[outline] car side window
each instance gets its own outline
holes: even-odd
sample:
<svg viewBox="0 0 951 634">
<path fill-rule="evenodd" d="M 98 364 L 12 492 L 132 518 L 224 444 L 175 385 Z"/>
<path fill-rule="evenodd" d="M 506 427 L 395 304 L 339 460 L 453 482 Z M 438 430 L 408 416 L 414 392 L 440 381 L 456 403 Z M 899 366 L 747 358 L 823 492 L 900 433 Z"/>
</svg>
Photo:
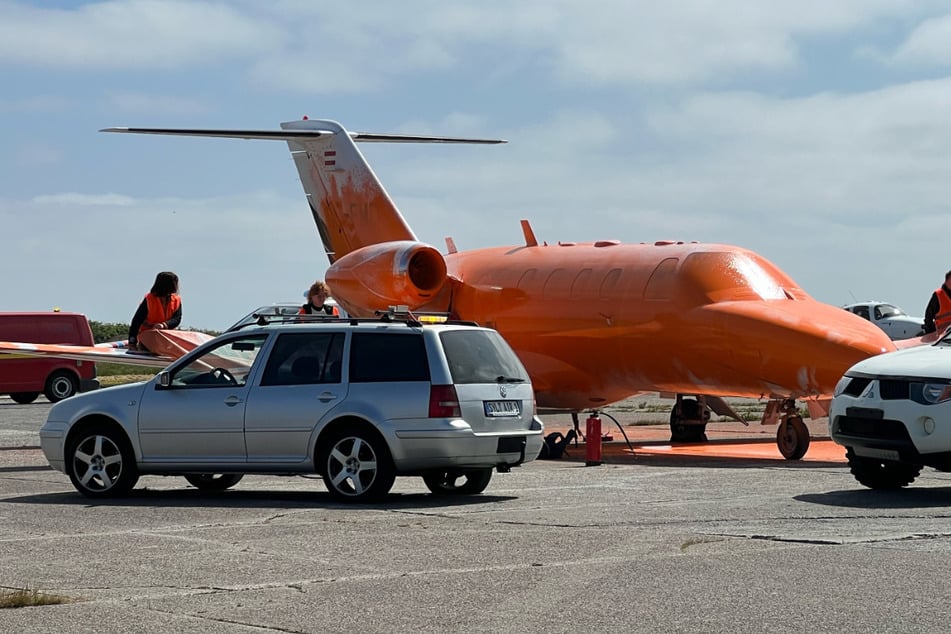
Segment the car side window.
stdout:
<svg viewBox="0 0 951 634">
<path fill-rule="evenodd" d="M 261 382 L 261 386 L 292 385 L 302 385 L 324 383 L 339 383 L 341 379 L 340 363 L 342 356 L 344 333 L 320 332 L 318 333 L 284 333 L 279 336 L 268 360 Z"/>
<path fill-rule="evenodd" d="M 351 341 L 349 372 L 351 382 L 430 381 L 430 375 L 423 336 L 415 333 L 406 334 L 357 332 L 353 334 Z"/>
<path fill-rule="evenodd" d="M 268 336 L 263 334 L 230 339 L 210 348 L 187 364 L 176 369 L 170 377 L 170 386 L 176 388 L 204 388 L 244 386 L 262 347 Z"/>
</svg>

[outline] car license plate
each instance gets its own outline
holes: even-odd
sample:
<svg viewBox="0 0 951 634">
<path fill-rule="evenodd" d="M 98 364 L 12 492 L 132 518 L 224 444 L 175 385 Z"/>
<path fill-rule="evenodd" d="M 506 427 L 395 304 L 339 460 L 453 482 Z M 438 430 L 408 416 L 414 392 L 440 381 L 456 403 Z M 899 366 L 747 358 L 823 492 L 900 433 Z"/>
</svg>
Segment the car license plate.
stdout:
<svg viewBox="0 0 951 634">
<path fill-rule="evenodd" d="M 865 447 L 853 447 L 853 451 L 858 455 L 864 457 L 893 461 L 899 461 L 900 457 L 899 452 L 895 450 Z"/>
<path fill-rule="evenodd" d="M 484 401 L 484 407 L 486 416 L 491 417 L 512 417 L 520 415 L 520 406 L 519 401 L 511 400 L 499 400 L 495 401 Z"/>
</svg>

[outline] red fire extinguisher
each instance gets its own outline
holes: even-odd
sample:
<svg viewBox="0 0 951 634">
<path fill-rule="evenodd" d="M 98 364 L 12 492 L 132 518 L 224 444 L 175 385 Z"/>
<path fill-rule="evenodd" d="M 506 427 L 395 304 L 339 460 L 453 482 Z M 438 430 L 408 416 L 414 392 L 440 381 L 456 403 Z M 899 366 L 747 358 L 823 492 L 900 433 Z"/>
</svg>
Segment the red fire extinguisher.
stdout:
<svg viewBox="0 0 951 634">
<path fill-rule="evenodd" d="M 597 466 L 602 464 L 602 443 L 601 420 L 596 410 L 590 414 L 586 421 L 585 450 L 586 466 Z"/>
</svg>

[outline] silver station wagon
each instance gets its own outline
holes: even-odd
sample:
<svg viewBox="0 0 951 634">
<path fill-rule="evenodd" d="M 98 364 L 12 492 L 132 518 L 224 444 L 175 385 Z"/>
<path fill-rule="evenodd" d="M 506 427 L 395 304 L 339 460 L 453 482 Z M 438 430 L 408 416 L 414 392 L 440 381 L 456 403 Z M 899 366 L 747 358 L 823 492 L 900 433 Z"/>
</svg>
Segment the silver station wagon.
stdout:
<svg viewBox="0 0 951 634">
<path fill-rule="evenodd" d="M 222 335 L 178 359 L 151 380 L 82 394 L 54 405 L 40 433 L 41 446 L 52 467 L 68 475 L 78 491 L 91 498 L 127 495 L 142 475 L 182 476 L 199 489 L 224 490 L 238 483 L 245 474 L 319 474 L 334 499 L 356 502 L 379 500 L 389 492 L 396 476 L 420 476 L 434 494 L 476 494 L 485 490 L 495 469 L 502 472 L 536 458 L 543 442 L 543 425 L 535 415 L 532 385 L 521 362 L 498 332 L 468 324 L 422 324 L 415 319 L 386 317 L 374 320 L 310 320 L 305 317 L 275 317 L 275 323 L 248 326 Z"/>
</svg>

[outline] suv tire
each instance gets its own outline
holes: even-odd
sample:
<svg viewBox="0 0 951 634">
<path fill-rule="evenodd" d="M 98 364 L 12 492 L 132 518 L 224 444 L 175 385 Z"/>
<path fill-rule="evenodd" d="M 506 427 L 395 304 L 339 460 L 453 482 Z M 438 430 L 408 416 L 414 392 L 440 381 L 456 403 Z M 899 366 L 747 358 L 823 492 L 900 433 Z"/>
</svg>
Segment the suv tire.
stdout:
<svg viewBox="0 0 951 634">
<path fill-rule="evenodd" d="M 852 448 L 847 448 L 847 457 L 851 472 L 858 482 L 872 489 L 899 489 L 912 483 L 920 473 L 922 469 L 921 465 L 864 457 L 856 455 Z"/>
<path fill-rule="evenodd" d="M 376 501 L 386 496 L 392 487 L 395 479 L 395 470 L 389 450 L 385 442 L 378 432 L 366 426 L 358 426 L 349 428 L 342 428 L 332 432 L 323 445 L 318 464 L 326 486 L 332 497 L 340 501 L 352 503 Z"/>
<path fill-rule="evenodd" d="M 28 404 L 33 402 L 39 397 L 39 392 L 19 392 L 10 394 L 11 399 L 15 402 L 19 404 Z"/>
</svg>

